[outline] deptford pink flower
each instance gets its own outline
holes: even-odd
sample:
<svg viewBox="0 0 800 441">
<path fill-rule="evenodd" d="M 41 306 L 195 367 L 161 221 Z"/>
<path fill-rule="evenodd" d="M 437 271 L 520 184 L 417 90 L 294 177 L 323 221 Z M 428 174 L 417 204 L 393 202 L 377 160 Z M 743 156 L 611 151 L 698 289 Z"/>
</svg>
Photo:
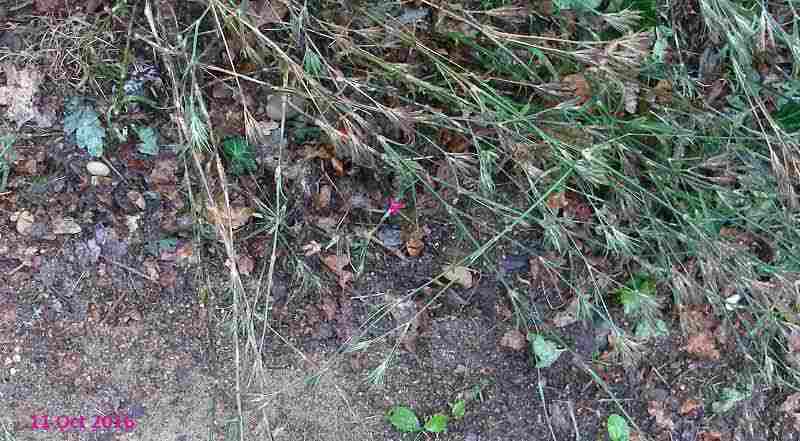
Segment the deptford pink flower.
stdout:
<svg viewBox="0 0 800 441">
<path fill-rule="evenodd" d="M 399 200 L 393 199 L 395 198 L 390 198 L 389 201 L 389 206 L 387 210 L 387 212 L 389 216 L 393 216 L 399 213 L 401 209 L 405 208 L 405 203 Z"/>
</svg>

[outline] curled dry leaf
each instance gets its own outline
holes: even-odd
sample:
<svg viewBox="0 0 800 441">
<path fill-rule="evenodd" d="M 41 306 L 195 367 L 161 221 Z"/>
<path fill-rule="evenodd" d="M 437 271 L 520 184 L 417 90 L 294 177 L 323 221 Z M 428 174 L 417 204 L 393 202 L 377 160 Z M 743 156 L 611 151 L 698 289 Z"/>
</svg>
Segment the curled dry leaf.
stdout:
<svg viewBox="0 0 800 441">
<path fill-rule="evenodd" d="M 447 129 L 443 129 L 440 131 L 439 138 L 440 144 L 446 148 L 449 153 L 463 153 L 468 149 L 470 142 L 468 138 L 457 132 Z"/>
<path fill-rule="evenodd" d="M 255 262 L 250 256 L 246 255 L 239 255 L 238 258 L 238 269 L 240 274 L 247 275 L 251 274 L 255 266 Z"/>
<path fill-rule="evenodd" d="M 322 261 L 330 271 L 337 275 L 339 286 L 344 290 L 348 290 L 348 283 L 353 279 L 353 273 L 344 269 L 350 264 L 350 260 L 348 256 L 327 255 L 329 256 L 322 257 Z"/>
<path fill-rule="evenodd" d="M 721 356 L 720 351 L 716 348 L 716 344 L 713 336 L 707 332 L 703 332 L 690 336 L 686 345 L 682 349 L 696 357 L 708 360 L 719 360 Z"/>
<path fill-rule="evenodd" d="M 211 223 L 218 226 L 226 227 L 230 224 L 231 228 L 236 229 L 241 227 L 247 224 L 255 212 L 252 208 L 245 206 L 231 206 L 229 210 L 225 210 L 224 199 L 221 195 L 214 206 L 209 204 L 206 209 L 206 219 Z"/>
<path fill-rule="evenodd" d="M 800 431 L 800 392 L 789 395 L 781 406 L 781 411 L 785 413 L 789 417 L 793 420 L 793 426 L 796 431 Z"/>
<path fill-rule="evenodd" d="M 332 197 L 332 190 L 331 186 L 327 185 L 323 185 L 319 187 L 319 191 L 315 196 L 313 202 L 315 210 L 322 210 L 328 208 L 330 204 Z"/>
<path fill-rule="evenodd" d="M 424 230 L 420 228 L 415 228 L 409 233 L 405 244 L 407 252 L 412 257 L 417 257 L 423 252 L 424 246 L 423 238 L 425 234 Z"/>
<path fill-rule="evenodd" d="M 53 220 L 52 226 L 52 230 L 54 234 L 65 235 L 78 234 L 82 231 L 80 226 L 71 218 L 57 218 Z"/>
<path fill-rule="evenodd" d="M 504 334 L 500 341 L 500 346 L 516 351 L 520 351 L 526 348 L 527 344 L 527 339 L 525 335 L 517 329 L 512 329 Z"/>
<path fill-rule="evenodd" d="M 584 75 L 579 73 L 563 76 L 562 83 L 563 87 L 572 93 L 575 97 L 579 99 L 578 103 L 582 104 L 588 101 L 592 95 L 590 86 Z"/>
<path fill-rule="evenodd" d="M 304 255 L 307 257 L 312 256 L 319 253 L 321 250 L 321 246 L 318 242 L 314 241 L 311 241 L 311 242 L 303 246 L 302 249 L 304 251 Z"/>
<path fill-rule="evenodd" d="M 30 234 L 33 225 L 35 221 L 33 214 L 28 211 L 23 211 L 16 214 L 16 219 L 12 217 L 12 221 L 16 220 L 16 229 L 18 233 L 22 235 L 26 235 Z"/>
<path fill-rule="evenodd" d="M 676 425 L 669 417 L 670 411 L 666 409 L 663 401 L 651 400 L 648 404 L 647 410 L 649 415 L 654 416 L 656 424 L 659 428 L 672 431 Z"/>
<path fill-rule="evenodd" d="M 406 241 L 406 249 L 410 257 L 418 257 L 422 252 L 424 248 L 424 244 L 422 240 L 413 237 Z"/>
<path fill-rule="evenodd" d="M 470 269 L 466 267 L 460 266 L 450 266 L 445 269 L 444 276 L 446 278 L 449 280 L 459 284 L 463 287 L 467 289 L 471 288 L 473 285 L 473 277 Z"/>
<path fill-rule="evenodd" d="M 681 405 L 679 409 L 679 415 L 686 416 L 691 414 L 695 414 L 702 408 L 702 404 L 700 401 L 693 399 L 686 399 Z"/>
<path fill-rule="evenodd" d="M 2 66 L 6 79 L 6 86 L 0 86 L 0 105 L 8 106 L 6 113 L 7 117 L 16 122 L 18 128 L 32 120 L 41 128 L 52 127 L 55 121 L 55 115 L 49 111 L 42 112 L 34 107 L 34 98 L 43 79 L 43 74 L 38 70 L 34 68 L 18 70 L 13 64 L 7 63 Z"/>
<path fill-rule="evenodd" d="M 551 209 L 556 211 L 567 206 L 569 203 L 564 192 L 555 192 L 550 195 L 547 200 L 547 206 Z"/>
</svg>

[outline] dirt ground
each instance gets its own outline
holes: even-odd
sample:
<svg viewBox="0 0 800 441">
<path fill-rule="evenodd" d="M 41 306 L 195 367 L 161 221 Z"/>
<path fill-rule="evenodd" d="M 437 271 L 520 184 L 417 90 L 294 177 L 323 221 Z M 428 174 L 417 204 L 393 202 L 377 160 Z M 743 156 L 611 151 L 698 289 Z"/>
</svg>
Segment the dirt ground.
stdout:
<svg viewBox="0 0 800 441">
<path fill-rule="evenodd" d="M 431 439 L 475 441 L 605 440 L 608 414 L 626 412 L 636 424 L 635 439 L 695 441 L 800 440 L 797 422 L 780 409 L 788 391 L 748 384 L 750 393 L 722 416 L 711 411 L 723 388 L 738 380 L 737 370 L 745 362 L 736 355 L 737 336 L 729 336 L 718 360 L 704 361 L 688 356 L 677 318 L 667 323 L 672 332 L 641 351 L 642 357 L 628 367 L 608 357 L 609 329 L 559 321 L 573 298 L 520 282 L 532 278 L 530 262 L 542 254 L 498 255 L 498 266 L 510 259 L 523 262 L 506 273 L 507 281 L 533 305 L 543 331 L 558 335 L 567 349 L 550 368 L 536 368 L 526 342 L 514 342 L 515 319 L 507 287 L 492 275 L 480 275 L 470 289 L 455 285 L 433 300 L 439 289 L 425 290 L 404 305 L 420 314 L 414 340 L 401 344 L 380 385 L 367 380 L 397 343 L 394 336 L 355 353 L 342 350 L 382 305 L 427 283 L 456 257 L 472 251 L 456 242 L 453 226 L 433 220 L 427 223 L 426 250 L 420 257 L 399 257 L 380 246 L 369 249 L 366 271 L 344 291 L 316 255 L 303 257 L 309 268 L 322 276 L 321 289 L 300 289 L 286 254 L 279 255 L 272 294 L 275 331 L 265 339 L 260 360 L 237 360 L 229 318 L 231 306 L 223 248 L 212 236 L 198 236 L 182 186 L 184 177 L 182 160 L 169 148 L 151 159 L 136 154 L 133 143 L 124 144 L 109 158 L 115 173 L 95 180 L 86 173 L 87 155 L 56 130 L 21 138 L 7 192 L 0 194 L 0 418 L 7 440 L 130 440 L 177 441 L 238 439 L 235 366 L 241 366 L 245 439 L 342 441 Z M 450 422 L 447 434 L 399 434 L 384 417 L 393 405 L 409 406 L 421 417 L 446 412 L 457 399 L 466 399 L 465 417 Z M 252 260 L 254 270 L 243 276 L 246 287 L 254 288 L 270 257 L 271 235 L 263 232 L 246 239 L 243 228 L 238 244 Z M 398 316 L 388 315 L 363 332 L 363 338 L 374 338 L 397 325 Z M 298 196 L 289 208 L 303 211 L 300 222 L 318 225 Z M 375 181 L 355 179 L 354 187 L 367 193 L 382 190 Z M 234 197 L 244 195 L 252 185 L 245 178 L 232 184 Z M 522 237 L 532 249 L 541 245 L 540 237 Z M 236 108 L 236 102 L 220 99 L 219 109 Z M 67 94 L 50 85 L 57 103 Z M 166 144 L 177 142 L 165 129 Z M 612 311 L 623 324 L 622 311 Z"/>
</svg>

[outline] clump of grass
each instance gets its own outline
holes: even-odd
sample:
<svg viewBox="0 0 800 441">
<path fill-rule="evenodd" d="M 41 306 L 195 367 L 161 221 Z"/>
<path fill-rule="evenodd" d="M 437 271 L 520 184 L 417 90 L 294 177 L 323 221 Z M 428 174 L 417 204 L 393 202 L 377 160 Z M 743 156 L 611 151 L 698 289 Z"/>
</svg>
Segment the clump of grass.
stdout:
<svg viewBox="0 0 800 441">
<path fill-rule="evenodd" d="M 770 110 L 773 105 L 753 74 L 766 48 L 755 43 L 766 40 L 795 63 L 799 47 L 768 10 L 739 8 L 724 0 L 700 0 L 706 27 L 725 48 L 718 76 L 729 84 L 730 92 L 715 106 L 703 104 L 709 93 L 687 67 L 668 59 L 689 52 L 675 43 L 679 29 L 655 28 L 656 7 L 650 2 L 622 2 L 628 7 L 609 12 L 583 10 L 573 30 L 558 28 L 557 20 L 536 22 L 537 32 L 504 22 L 501 13 L 472 14 L 445 4 L 421 1 L 431 16 L 393 15 L 357 6 L 349 26 L 325 18 L 324 4 L 289 2 L 287 19 L 260 30 L 230 2 L 212 0 L 188 28 L 167 30 L 145 9 L 154 35 L 140 37 L 160 53 L 172 85 L 173 104 L 189 161 L 197 171 L 199 187 L 210 197 L 217 188 L 226 195 L 227 176 L 217 151 L 219 137 L 211 126 L 203 90 L 204 79 L 220 74 L 232 75 L 241 94 L 243 81 L 263 85 L 261 78 L 237 72 L 238 57 L 280 74 L 274 88 L 306 98 L 309 106 L 300 109 L 339 156 L 391 178 L 393 192 L 412 202 L 431 198 L 441 208 L 431 216 L 452 226 L 466 252 L 457 265 L 476 267 L 500 281 L 520 327 L 540 326 L 543 318 L 532 299 L 498 273 L 497 258 L 510 247 L 537 256 L 540 251 L 516 238 L 522 230 L 568 262 L 558 276 L 588 308 L 611 324 L 615 346 L 624 360 L 634 364 L 647 348 L 642 334 L 660 334 L 663 309 L 688 304 L 710 304 L 720 317 L 747 310 L 748 334 L 740 337 L 739 347 L 767 381 L 798 381 L 791 369 L 780 369 L 784 355 L 774 349 L 797 304 L 787 293 L 773 298 L 756 289 L 758 282 L 788 280 L 798 271 L 796 225 L 798 161 L 796 139 Z M 272 327 L 248 318 L 268 296 L 248 296 L 236 271 L 230 271 L 235 321 L 242 321 L 243 354 L 260 359 L 260 343 Z M 389 355 L 369 375 L 374 382 L 384 378 L 409 323 L 402 323 L 378 337 L 366 338 L 368 328 L 389 317 L 395 302 L 377 310 L 350 343 L 350 349 L 364 349 L 383 339 L 396 338 Z M 283 164 L 276 169 L 274 206 L 264 211 L 273 240 L 265 293 L 270 293 L 278 246 L 291 247 L 285 227 Z M 644 330 L 625 329 L 615 322 L 615 305 L 606 302 L 615 291 L 621 304 Z M 231 226 L 218 227 L 230 261 L 236 262 L 236 242 Z M 319 285 L 298 257 L 294 257 L 300 285 L 312 290 Z M 208 62 L 201 43 L 224 52 L 224 67 Z M 246 135 L 253 140 L 253 110 L 242 104 Z M 444 131 L 466 140 L 459 149 L 442 141 Z M 436 289 L 421 310 L 433 305 L 444 290 Z M 613 274 L 597 261 L 613 262 L 619 272 Z M 481 5 L 487 10 L 506 7 L 504 1 Z M 200 154 L 213 158 L 213 168 L 204 168 Z M 745 235 L 753 246 L 736 246 Z M 731 309 L 731 295 L 738 296 L 737 308 Z M 411 297 L 432 283 L 406 293 Z M 200 29 L 210 24 L 209 39 Z M 564 204 L 551 203 L 566 194 Z"/>
</svg>

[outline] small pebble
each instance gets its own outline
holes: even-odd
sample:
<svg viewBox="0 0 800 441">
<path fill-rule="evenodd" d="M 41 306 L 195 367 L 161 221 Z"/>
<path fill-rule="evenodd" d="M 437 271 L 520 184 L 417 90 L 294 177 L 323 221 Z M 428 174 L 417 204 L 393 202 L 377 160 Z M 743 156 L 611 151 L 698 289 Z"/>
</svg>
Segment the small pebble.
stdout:
<svg viewBox="0 0 800 441">
<path fill-rule="evenodd" d="M 101 162 L 97 161 L 91 161 L 87 163 L 86 168 L 90 175 L 97 176 L 108 176 L 111 170 L 108 166 Z"/>
</svg>

